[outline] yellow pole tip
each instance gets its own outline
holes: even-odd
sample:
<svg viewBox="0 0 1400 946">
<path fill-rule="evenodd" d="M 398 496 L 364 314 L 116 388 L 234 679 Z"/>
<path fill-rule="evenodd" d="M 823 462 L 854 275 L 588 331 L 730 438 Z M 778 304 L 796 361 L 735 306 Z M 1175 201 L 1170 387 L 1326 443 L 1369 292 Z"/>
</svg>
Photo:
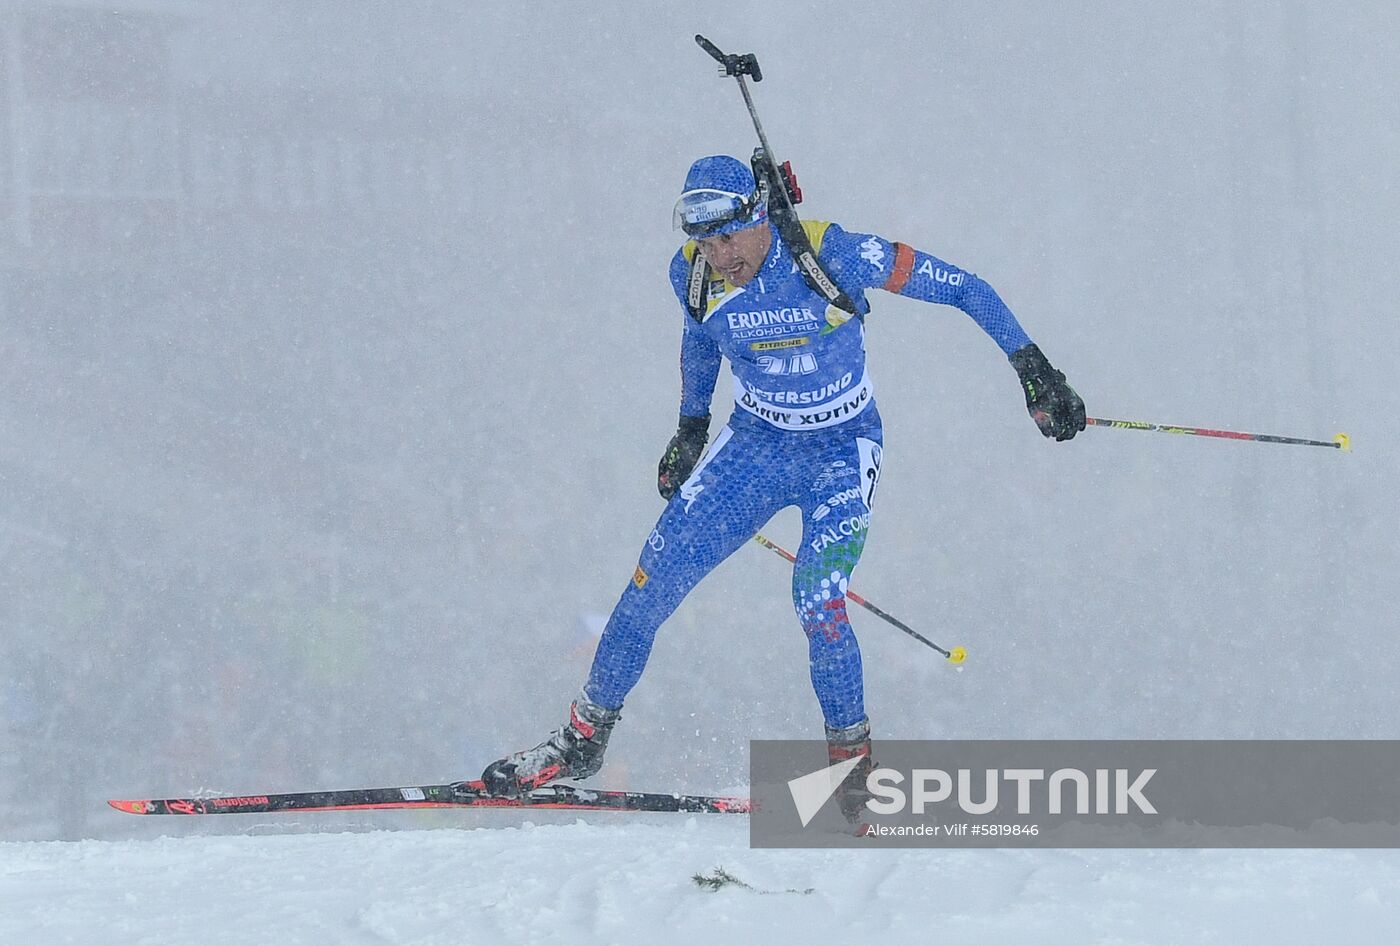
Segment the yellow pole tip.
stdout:
<svg viewBox="0 0 1400 946">
<path fill-rule="evenodd" d="M 1337 444 L 1342 451 L 1346 452 L 1350 452 L 1351 448 L 1351 439 L 1347 433 L 1339 433 L 1333 438 L 1333 442 Z"/>
<path fill-rule="evenodd" d="M 967 652 L 964 647 L 958 646 L 951 650 L 947 659 L 954 664 L 963 664 L 967 658 Z"/>
</svg>

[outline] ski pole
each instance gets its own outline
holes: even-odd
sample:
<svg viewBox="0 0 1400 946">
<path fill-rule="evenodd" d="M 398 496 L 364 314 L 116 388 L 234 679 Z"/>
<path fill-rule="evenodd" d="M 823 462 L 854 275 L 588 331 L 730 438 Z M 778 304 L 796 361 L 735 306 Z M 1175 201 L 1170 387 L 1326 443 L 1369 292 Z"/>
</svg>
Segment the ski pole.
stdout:
<svg viewBox="0 0 1400 946">
<path fill-rule="evenodd" d="M 1344 433 L 1339 433 L 1330 441 L 1326 441 L 1222 430 L 1157 424 L 1146 422 L 1087 417 L 1085 425 L 1092 426 L 1151 431 L 1238 440 L 1335 448 L 1346 452 L 1350 452 L 1350 437 Z"/>
<path fill-rule="evenodd" d="M 951 651 L 943 648 L 929 640 L 907 625 L 848 588 L 845 594 L 846 597 L 942 655 L 954 664 L 961 664 L 966 661 L 967 653 L 964 647 L 954 647 Z M 792 563 L 796 564 L 796 556 L 759 533 L 754 535 L 754 540 Z"/>
</svg>

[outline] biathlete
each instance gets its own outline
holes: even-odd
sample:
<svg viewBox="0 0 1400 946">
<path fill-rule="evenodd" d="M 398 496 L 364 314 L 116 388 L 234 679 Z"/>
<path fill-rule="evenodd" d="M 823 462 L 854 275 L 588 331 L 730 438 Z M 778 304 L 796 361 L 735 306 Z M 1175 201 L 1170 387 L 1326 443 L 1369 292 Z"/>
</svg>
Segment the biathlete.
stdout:
<svg viewBox="0 0 1400 946">
<path fill-rule="evenodd" d="M 1007 355 L 1022 384 L 1029 412 L 1044 436 L 1067 441 L 1086 426 L 1084 403 L 1028 336 L 993 288 L 974 274 L 905 244 L 823 222 L 799 223 L 822 271 L 858 304 L 854 313 L 832 306 L 802 271 L 769 211 L 768 188 L 760 188 L 750 167 L 732 156 L 710 156 L 693 163 L 674 211 L 675 224 L 690 238 L 671 260 L 670 277 L 682 309 L 680 422 L 658 465 L 658 489 L 668 504 L 643 545 L 638 563 L 599 641 L 587 681 L 569 709 L 568 721 L 540 744 L 493 762 L 481 776 L 487 790 L 512 796 L 563 778 L 581 779 L 597 773 L 626 696 L 640 678 L 659 628 L 694 586 L 785 506 L 800 507 L 804 532 L 793 573 L 792 601 L 809 645 L 811 681 L 822 712 L 832 762 L 862 756 L 869 765 L 870 725 L 864 708 L 861 654 L 845 608 L 847 584 L 863 550 L 882 465 L 882 425 L 865 359 L 865 290 L 875 289 L 956 307 L 971 317 Z M 707 451 L 710 409 L 723 357 L 731 366 L 736 408 Z"/>
</svg>

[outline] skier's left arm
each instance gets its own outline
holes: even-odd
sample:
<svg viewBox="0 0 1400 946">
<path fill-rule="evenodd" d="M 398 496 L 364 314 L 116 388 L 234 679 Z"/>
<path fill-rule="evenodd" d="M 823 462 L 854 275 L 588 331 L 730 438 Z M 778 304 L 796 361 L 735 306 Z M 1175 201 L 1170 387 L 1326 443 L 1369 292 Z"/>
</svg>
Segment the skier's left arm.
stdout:
<svg viewBox="0 0 1400 946">
<path fill-rule="evenodd" d="M 832 223 L 825 232 L 819 257 L 834 279 L 846 289 L 879 289 L 928 302 L 953 306 L 965 312 L 996 342 L 1016 370 L 1026 397 L 1028 411 L 1044 436 L 1067 441 L 1086 426 L 1084 402 L 1027 335 L 1007 305 L 987 282 L 974 274 L 923 251 L 871 234 L 850 233 Z"/>
</svg>

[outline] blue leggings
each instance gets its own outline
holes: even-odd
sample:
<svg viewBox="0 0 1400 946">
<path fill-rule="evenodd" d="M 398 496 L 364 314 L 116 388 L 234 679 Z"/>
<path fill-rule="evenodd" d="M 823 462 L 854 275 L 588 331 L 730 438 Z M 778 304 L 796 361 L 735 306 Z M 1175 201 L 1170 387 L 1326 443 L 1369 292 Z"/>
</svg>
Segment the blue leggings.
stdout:
<svg viewBox="0 0 1400 946">
<path fill-rule="evenodd" d="M 695 585 L 785 506 L 799 505 L 803 519 L 803 536 L 793 575 L 793 603 L 809 643 L 811 679 L 827 725 L 839 729 L 864 719 L 861 653 L 846 613 L 846 585 L 863 549 L 880 468 L 883 431 L 874 425 L 831 430 L 797 433 L 724 427 L 696 469 L 667 506 L 642 549 L 639 564 L 609 620 L 597 650 L 585 690 L 590 700 L 606 708 L 618 708 L 643 673 L 657 630 Z"/>
</svg>

